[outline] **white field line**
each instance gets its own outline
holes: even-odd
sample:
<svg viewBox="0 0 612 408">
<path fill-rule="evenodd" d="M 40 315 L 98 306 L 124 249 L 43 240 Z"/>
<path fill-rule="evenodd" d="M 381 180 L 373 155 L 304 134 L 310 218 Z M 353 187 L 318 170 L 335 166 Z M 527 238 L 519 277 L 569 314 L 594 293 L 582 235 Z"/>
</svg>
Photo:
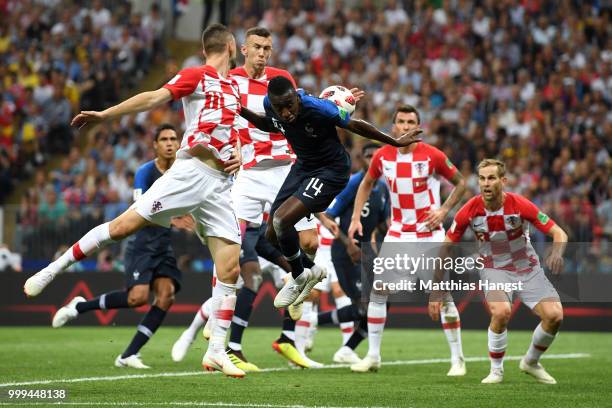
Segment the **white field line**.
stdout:
<svg viewBox="0 0 612 408">
<path fill-rule="evenodd" d="M 55 384 L 105 381 L 112 381 L 136 379 L 142 379 L 168 377 L 177 377 L 207 375 L 213 375 L 220 374 L 220 372 L 210 372 L 202 370 L 203 371 L 171 372 L 144 374 L 132 374 L 113 376 L 85 377 L 79 378 L 55 379 L 20 382 L 0 383 L 0 388 L 5 387 L 10 387 Z M 383 363 L 384 366 L 399 365 L 421 365 L 443 363 L 449 363 L 451 360 L 444 358 L 437 358 L 435 359 L 407 360 L 388 361 Z M 591 355 L 587 353 L 572 353 L 568 354 L 544 354 L 542 358 L 549 359 L 572 359 L 587 358 Z M 260 369 L 260 373 L 291 371 L 300 369 L 286 367 L 277 367 Z M 489 361 L 489 357 L 466 357 L 465 362 L 482 362 Z M 346 368 L 351 365 L 346 364 L 329 364 L 319 369 L 325 369 Z M 519 360 L 524 356 L 506 356 L 503 360 Z M 256 373 L 248 375 L 258 375 Z"/>
</svg>

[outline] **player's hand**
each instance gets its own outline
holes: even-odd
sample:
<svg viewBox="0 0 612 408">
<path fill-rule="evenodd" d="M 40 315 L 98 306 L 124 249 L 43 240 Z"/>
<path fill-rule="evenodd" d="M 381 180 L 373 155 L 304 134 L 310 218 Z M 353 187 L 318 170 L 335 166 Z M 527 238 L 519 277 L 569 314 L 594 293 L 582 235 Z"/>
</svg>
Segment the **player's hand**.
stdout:
<svg viewBox="0 0 612 408">
<path fill-rule="evenodd" d="M 442 308 L 442 302 L 437 300 L 434 300 L 430 298 L 428 305 L 428 313 L 430 317 L 433 321 L 438 321 L 440 316 L 441 306 Z"/>
<path fill-rule="evenodd" d="M 355 242 L 353 241 L 347 248 L 347 253 L 353 263 L 353 264 L 357 264 L 360 262 L 361 258 L 361 249 L 357 246 Z"/>
<path fill-rule="evenodd" d="M 230 159 L 225 162 L 224 165 L 225 165 L 224 170 L 227 173 L 231 175 L 237 173 L 241 166 L 241 156 L 239 150 L 240 149 L 234 149 L 232 152 Z"/>
<path fill-rule="evenodd" d="M 363 228 L 361 223 L 360 220 L 351 220 L 351 222 L 348 231 L 348 235 L 349 239 L 353 240 L 356 233 L 360 236 L 363 236 Z"/>
<path fill-rule="evenodd" d="M 432 231 L 436 229 L 443 221 L 447 215 L 448 211 L 442 208 L 440 208 L 432 211 L 429 211 L 425 220 L 424 220 L 428 228 Z"/>
<path fill-rule="evenodd" d="M 564 261 L 563 257 L 559 255 L 554 252 L 551 252 L 549 256 L 547 257 L 545 262 L 547 267 L 549 268 L 554 275 L 556 275 L 560 274 L 563 270 L 564 265 Z"/>
<path fill-rule="evenodd" d="M 189 231 L 194 231 L 195 229 L 195 221 L 192 216 L 188 214 L 183 216 L 175 217 L 171 219 L 171 225 L 179 229 L 181 229 Z"/>
<path fill-rule="evenodd" d="M 71 122 L 71 126 L 79 128 L 79 129 L 88 124 L 94 124 L 99 123 L 107 119 L 103 112 L 93 111 L 81 111 L 78 115 L 73 118 Z"/>
<path fill-rule="evenodd" d="M 403 134 L 396 139 L 397 142 L 402 146 L 407 146 L 414 143 L 419 142 L 423 139 L 417 137 L 424 131 L 419 127 L 417 127 L 404 134 Z"/>
<path fill-rule="evenodd" d="M 350 89 L 351 94 L 352 93 L 356 103 L 360 100 L 365 96 L 365 91 L 362 90 L 358 88 L 354 88 Z"/>
</svg>

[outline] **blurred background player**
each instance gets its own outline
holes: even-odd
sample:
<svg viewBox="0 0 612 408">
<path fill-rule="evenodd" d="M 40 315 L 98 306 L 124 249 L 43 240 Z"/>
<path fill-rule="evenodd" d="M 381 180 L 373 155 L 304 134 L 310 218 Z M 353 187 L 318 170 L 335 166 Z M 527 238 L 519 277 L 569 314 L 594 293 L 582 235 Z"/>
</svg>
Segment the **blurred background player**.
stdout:
<svg viewBox="0 0 612 408">
<path fill-rule="evenodd" d="M 341 307 L 339 304 L 337 310 L 319 313 L 318 318 L 319 325 L 332 323 L 339 324 L 354 323 L 355 327 L 351 335 L 343 338 L 343 345 L 333 356 L 334 362 L 355 364 L 361 360 L 354 351 L 367 334 L 367 317 L 365 311 L 367 304 L 363 305 L 362 295 L 364 288 L 369 295 L 369 286 L 362 279 L 361 251 L 360 246 L 369 245 L 375 240 L 374 233 L 378 231 L 385 235 L 390 210 L 388 192 L 386 186 L 382 180 L 378 180 L 374 186 L 361 212 L 361 223 L 363 227 L 363 232 L 360 243 L 353 242 L 347 235 L 353 212 L 353 207 L 358 188 L 367 171 L 374 153 L 381 146 L 377 144 L 367 143 L 362 148 L 362 169 L 351 176 L 348 184 L 345 188 L 334 200 L 330 206 L 321 216 L 321 221 L 335 233 L 336 237 L 331 246 L 331 259 L 337 275 L 340 286 L 350 299 L 349 303 Z M 334 219 L 339 219 L 339 224 L 335 223 Z"/>
<path fill-rule="evenodd" d="M 160 226 L 149 226 L 140 230 L 128 240 L 125 256 L 126 289 L 103 294 L 87 301 L 81 296 L 76 297 L 67 305 L 58 310 L 53 319 L 52 326 L 56 328 L 61 327 L 81 314 L 94 310 L 101 310 L 139 307 L 147 303 L 151 289 L 155 297 L 151 307 L 138 326 L 137 332 L 126 350 L 114 360 L 117 367 L 150 368 L 141 361 L 139 352 L 160 326 L 174 301 L 174 296 L 180 289 L 181 273 L 177 266 L 171 243 L 170 229 Z M 155 159 L 144 164 L 136 171 L 134 182 L 134 200 L 138 199 L 163 174 L 171 167 L 180 144 L 175 128 L 167 123 L 157 128 L 154 138 L 153 145 L 156 155 Z M 171 220 L 173 226 L 190 228 L 194 222 L 190 215 Z"/>
<path fill-rule="evenodd" d="M 556 384 L 556 380 L 548 374 L 539 362 L 541 355 L 552 345 L 563 319 L 563 309 L 557 292 L 544 273 L 537 254 L 530 243 L 529 223 L 553 239 L 552 249 L 546 260 L 546 264 L 555 275 L 563 270 L 563 255 L 568 235 L 532 202 L 518 194 L 503 191 L 506 182 L 504 162 L 486 158 L 478 166 L 478 177 L 481 194 L 470 199 L 458 212 L 444 242 L 448 246 L 453 242 L 459 242 L 468 227 L 472 229 L 478 240 L 480 256 L 484 258 L 484 268 L 480 273 L 480 280 L 496 283 L 522 283 L 523 289 L 513 292 L 542 320 L 533 333 L 532 341 L 527 352 L 520 362 L 519 369 L 535 378 L 539 383 Z M 507 345 L 507 328 L 511 315 L 513 291 L 484 290 L 491 318 L 488 334 L 488 343 L 491 371 L 482 383 L 501 383 L 504 375 L 503 361 Z M 437 321 L 441 305 L 439 294 L 432 293 L 429 309 L 430 316 Z"/>
<path fill-rule="evenodd" d="M 349 234 L 349 238 L 353 238 L 356 233 L 362 236 L 361 215 L 368 197 L 377 180 L 383 176 L 389 188 L 392 211 L 391 225 L 383 242 L 441 242 L 445 239 L 442 223 L 449 211 L 456 206 L 466 190 L 464 178 L 442 151 L 428 144 L 420 142 L 404 147 L 386 146 L 378 150 L 374 156 L 368 171 L 361 182 L 355 202 Z M 368 353 L 361 362 L 351 366 L 352 371 L 365 372 L 378 369 L 380 365 L 380 349 L 387 312 L 388 293 L 372 290 L 368 307 L 368 332 L 369 348 Z M 441 322 L 451 350 L 451 367 L 447 375 L 452 376 L 463 376 L 466 372 L 461 343 L 459 313 L 449 293 L 441 310 Z M 411 105 L 402 105 L 397 108 L 393 118 L 393 133 L 397 135 L 409 132 L 420 125 L 420 118 L 417 110 Z M 440 194 L 440 183 L 437 176 L 441 176 L 452 183 L 455 187 L 445 202 L 441 205 Z"/>
<path fill-rule="evenodd" d="M 129 209 L 113 220 L 92 229 L 59 258 L 25 282 L 24 291 L 27 296 L 36 296 L 59 274 L 72 264 L 90 255 L 100 248 L 127 237 L 152 224 L 169 227 L 171 218 L 190 213 L 196 221 L 196 231 L 209 248 L 217 271 L 217 280 L 213 292 L 211 310 L 214 319 L 211 341 L 201 364 L 208 370 L 218 370 L 229 376 L 240 377 L 246 375 L 230 361 L 225 353 L 225 337 L 231 321 L 236 301 L 236 283 L 239 273 L 240 231 L 234 214 L 230 191 L 232 184 L 231 174 L 239 168 L 239 160 L 234 158 L 236 135 L 234 127 L 240 106 L 240 100 L 235 82 L 227 78 L 231 62 L 236 56 L 235 39 L 225 26 L 213 24 L 204 31 L 201 39 L 207 64 L 184 69 L 162 87 L 154 91 L 141 93 L 103 111 L 83 111 L 72 120 L 72 125 L 80 128 L 129 114 L 148 110 L 173 100 L 182 99 L 185 116 L 186 129 L 173 166 L 157 180 Z"/>
<path fill-rule="evenodd" d="M 274 299 L 276 308 L 302 304 L 314 286 L 325 277 L 325 271 L 316 265 L 305 269 L 301 257 L 298 235 L 294 225 L 303 217 L 325 210 L 338 193 L 344 188 L 348 181 L 350 169 L 350 158 L 338 137 L 336 126 L 341 127 L 365 137 L 399 146 L 408 145 L 417 141 L 416 136 L 422 131 L 418 128 L 396 139 L 380 131 L 368 122 L 351 119 L 347 111 L 331 102 L 308 95 L 303 90 L 297 91 L 289 79 L 282 77 L 276 77 L 268 84 L 268 94 L 264 100 L 265 116 L 259 115 L 244 107 L 239 114 L 260 129 L 267 131 L 277 130 L 283 132 L 297 155 L 297 160 L 278 193 L 271 210 L 271 220 L 272 228 L 268 228 L 269 237 L 272 242 L 277 242 L 283 254 L 291 265 L 292 275 Z"/>
</svg>

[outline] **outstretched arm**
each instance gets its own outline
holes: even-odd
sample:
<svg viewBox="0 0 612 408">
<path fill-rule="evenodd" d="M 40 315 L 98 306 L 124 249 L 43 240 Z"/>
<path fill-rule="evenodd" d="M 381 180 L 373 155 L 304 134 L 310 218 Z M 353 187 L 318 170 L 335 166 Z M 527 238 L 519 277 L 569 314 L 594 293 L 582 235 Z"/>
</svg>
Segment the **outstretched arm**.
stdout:
<svg viewBox="0 0 612 408">
<path fill-rule="evenodd" d="M 259 129 L 266 132 L 277 132 L 280 130 L 275 127 L 270 119 L 263 115 L 258 114 L 254 112 L 243 106 L 241 108 L 240 115 Z"/>
<path fill-rule="evenodd" d="M 361 119 L 350 119 L 345 129 L 358 134 L 369 139 L 378 141 L 397 147 L 407 146 L 413 143 L 421 141 L 417 136 L 422 133 L 422 129 L 416 128 L 407 133 L 404 134 L 397 138 L 395 138 L 381 131 L 371 124 Z"/>
<path fill-rule="evenodd" d="M 160 88 L 154 91 L 149 91 L 140 93 L 124 101 L 101 112 L 95 111 L 83 111 L 73 118 L 71 125 L 77 127 L 81 127 L 87 124 L 92 124 L 112 119 L 127 114 L 145 111 L 152 109 L 152 108 L 168 102 L 172 99 L 171 91 L 166 88 Z"/>
</svg>

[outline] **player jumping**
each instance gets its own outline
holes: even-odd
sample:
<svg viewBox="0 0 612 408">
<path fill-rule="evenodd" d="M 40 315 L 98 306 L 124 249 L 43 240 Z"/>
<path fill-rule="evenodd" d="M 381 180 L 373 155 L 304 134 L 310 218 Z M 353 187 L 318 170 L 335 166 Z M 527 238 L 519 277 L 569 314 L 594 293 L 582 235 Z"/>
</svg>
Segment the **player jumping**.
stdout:
<svg viewBox="0 0 612 408">
<path fill-rule="evenodd" d="M 545 275 L 537 255 L 530 242 L 529 223 L 553 239 L 553 248 L 545 263 L 555 275 L 563 269 L 563 255 L 568 235 L 551 219 L 527 199 L 517 194 L 502 191 L 506 182 L 504 162 L 485 158 L 478 166 L 479 187 L 481 194 L 469 200 L 458 212 L 444 242 L 449 246 L 451 242 L 459 242 L 468 226 L 473 230 L 479 242 L 480 254 L 484 261 L 484 268 L 480 273 L 480 280 L 498 283 L 522 283 L 522 290 L 514 291 L 525 305 L 540 317 L 541 321 L 534 331 L 531 344 L 519 365 L 520 370 L 536 378 L 539 383 L 556 384 L 556 380 L 548 374 L 539 362 L 541 356 L 550 346 L 555 338 L 563 319 L 563 310 L 557 292 Z M 489 290 L 485 294 L 491 318 L 488 334 L 488 343 L 491 371 L 482 383 L 499 383 L 503 381 L 503 361 L 507 345 L 507 327 L 511 314 L 513 292 Z M 433 294 L 429 304 L 429 312 L 432 319 L 437 320 L 442 303 Z"/>
</svg>

